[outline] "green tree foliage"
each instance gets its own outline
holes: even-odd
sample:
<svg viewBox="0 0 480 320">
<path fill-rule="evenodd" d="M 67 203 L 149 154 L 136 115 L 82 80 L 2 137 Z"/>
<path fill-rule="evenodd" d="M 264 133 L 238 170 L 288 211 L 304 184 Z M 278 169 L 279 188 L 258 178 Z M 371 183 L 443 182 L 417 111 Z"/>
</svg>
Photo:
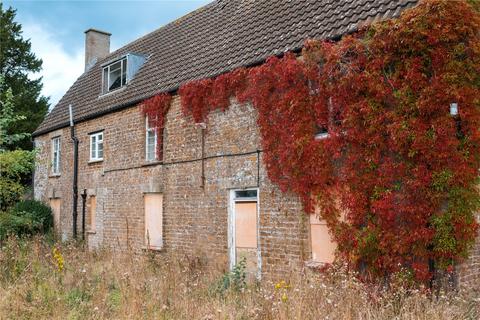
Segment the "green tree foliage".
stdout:
<svg viewBox="0 0 480 320">
<path fill-rule="evenodd" d="M 25 191 L 25 187 L 23 183 L 25 177 L 32 173 L 34 162 L 34 151 L 18 150 L 13 151 L 6 151 L 0 152 L 0 211 L 5 211 L 19 200 Z"/>
<path fill-rule="evenodd" d="M 14 107 L 13 103 L 14 97 L 10 88 L 7 89 L 0 74 L 0 86 L 1 92 L 5 94 L 0 98 L 0 104 L 1 108 L 0 113 L 0 211 L 5 211 L 19 200 L 24 193 L 25 189 L 25 182 L 31 174 L 34 164 L 34 151 L 18 150 L 8 151 L 7 149 L 13 145 L 17 144 L 22 139 L 30 135 L 26 133 L 20 133 L 8 134 L 7 128 L 19 121 L 23 120 L 24 116 L 15 115 L 13 111 Z"/>
<path fill-rule="evenodd" d="M 37 58 L 31 51 L 31 42 L 22 38 L 22 28 L 20 24 L 14 21 L 16 13 L 15 9 L 9 8 L 4 10 L 0 1 L 0 75 L 3 76 L 6 86 L 11 89 L 10 95 L 13 95 L 14 115 L 23 117 L 6 128 L 9 134 L 25 133 L 32 133 L 43 119 L 48 110 L 48 98 L 41 96 L 41 91 L 42 87 L 41 78 L 33 80 L 28 77 L 29 74 L 41 71 L 42 60 Z M 29 138 L 23 135 L 22 139 L 8 146 L 9 150 L 18 149 L 32 149 L 32 144 Z M 9 93 L 6 89 L 0 92 L 0 100 L 4 101 Z"/>
<path fill-rule="evenodd" d="M 7 129 L 19 121 L 25 120 L 26 116 L 18 115 L 14 114 L 13 95 L 11 88 L 7 87 L 4 81 L 4 77 L 0 74 L 0 91 L 2 94 L 0 101 L 0 152 L 6 150 L 9 146 L 13 146 L 17 143 L 25 138 L 31 135 L 27 133 L 16 133 L 10 134 Z"/>
</svg>

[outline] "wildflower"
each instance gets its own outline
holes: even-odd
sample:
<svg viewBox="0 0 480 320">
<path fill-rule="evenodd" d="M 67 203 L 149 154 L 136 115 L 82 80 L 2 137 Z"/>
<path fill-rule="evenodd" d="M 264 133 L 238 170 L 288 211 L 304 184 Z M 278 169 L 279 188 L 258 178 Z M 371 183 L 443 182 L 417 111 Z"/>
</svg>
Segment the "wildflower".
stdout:
<svg viewBox="0 0 480 320">
<path fill-rule="evenodd" d="M 275 291 L 280 291 L 282 292 L 281 301 L 285 303 L 288 299 L 287 294 L 287 290 L 291 287 L 283 280 L 277 283 L 276 283 L 274 287 Z"/>
<path fill-rule="evenodd" d="M 275 284 L 274 288 L 276 289 L 274 290 L 284 289 L 288 289 L 291 287 L 283 280 L 281 280 L 281 281 L 276 284 Z"/>
<path fill-rule="evenodd" d="M 64 268 L 64 259 L 61 253 L 57 247 L 54 247 L 52 251 L 53 257 L 55 261 L 57 268 L 59 272 L 62 272 Z"/>
</svg>

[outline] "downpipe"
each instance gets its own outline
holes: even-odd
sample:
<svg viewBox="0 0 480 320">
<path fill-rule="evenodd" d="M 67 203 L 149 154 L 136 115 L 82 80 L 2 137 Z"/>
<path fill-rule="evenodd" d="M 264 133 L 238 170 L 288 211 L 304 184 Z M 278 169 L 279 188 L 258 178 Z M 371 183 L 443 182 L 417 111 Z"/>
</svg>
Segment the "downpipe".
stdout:
<svg viewBox="0 0 480 320">
<path fill-rule="evenodd" d="M 77 222 L 78 214 L 77 210 L 78 198 L 78 149 L 79 141 L 75 134 L 75 128 L 73 120 L 73 114 L 72 107 L 73 106 L 69 105 L 70 126 L 71 138 L 74 145 L 73 154 L 74 159 L 73 174 L 73 183 L 72 187 L 73 195 L 72 216 L 73 220 L 73 237 L 76 241 L 77 237 Z"/>
</svg>

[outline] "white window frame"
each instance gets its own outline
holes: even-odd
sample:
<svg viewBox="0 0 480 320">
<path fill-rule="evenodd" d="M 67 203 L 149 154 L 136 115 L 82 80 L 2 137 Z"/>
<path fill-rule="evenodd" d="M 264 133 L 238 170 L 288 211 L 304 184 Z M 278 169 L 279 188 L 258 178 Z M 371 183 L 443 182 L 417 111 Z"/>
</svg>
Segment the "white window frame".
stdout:
<svg viewBox="0 0 480 320">
<path fill-rule="evenodd" d="M 90 150 L 89 154 L 90 162 L 103 161 L 104 145 L 104 138 L 103 131 L 99 132 L 98 132 L 90 134 Z M 99 143 L 100 145 L 99 140 L 101 140 L 102 148 L 102 157 L 98 157 L 98 153 L 99 147 L 98 149 Z M 95 136 L 95 144 L 93 143 L 93 139 Z M 93 155 L 92 157 L 92 151 L 94 150 Z M 101 139 L 98 138 L 101 137 Z"/>
<path fill-rule="evenodd" d="M 128 69 L 127 64 L 128 66 L 127 56 L 125 56 L 108 64 L 108 65 L 102 68 L 102 90 L 103 94 L 115 91 L 122 88 L 123 87 L 128 83 L 127 70 Z M 120 62 L 120 80 L 121 82 L 119 87 L 114 89 L 110 90 L 109 86 L 110 82 L 111 67 L 118 62 Z M 125 71 L 125 82 L 122 81 L 123 77 L 122 76 Z M 105 74 L 105 70 L 107 70 L 107 71 Z"/>
<path fill-rule="evenodd" d="M 150 162 L 158 160 L 157 155 L 157 144 L 158 134 L 154 127 L 149 127 L 148 116 L 145 119 L 146 124 L 145 125 L 145 157 L 146 161 Z M 148 136 L 149 132 L 154 132 L 154 155 L 153 159 L 149 159 L 148 154 L 149 156 L 149 151 Z"/>
<path fill-rule="evenodd" d="M 60 135 L 52 138 L 51 141 L 51 170 L 52 175 L 60 175 L 61 145 Z"/>
</svg>

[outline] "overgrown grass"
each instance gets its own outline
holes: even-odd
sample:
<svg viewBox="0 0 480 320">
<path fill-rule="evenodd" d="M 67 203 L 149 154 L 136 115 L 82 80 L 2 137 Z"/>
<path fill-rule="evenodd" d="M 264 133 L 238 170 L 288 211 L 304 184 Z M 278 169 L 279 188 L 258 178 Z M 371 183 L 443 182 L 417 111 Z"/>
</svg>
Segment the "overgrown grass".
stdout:
<svg viewBox="0 0 480 320">
<path fill-rule="evenodd" d="M 201 259 L 173 256 L 117 252 L 110 250 L 91 252 L 72 244 L 59 245 L 40 237 L 33 240 L 22 240 L 11 239 L 4 243 L 0 251 L 0 319 L 383 319 L 478 319 L 480 315 L 480 302 L 475 292 L 454 292 L 432 296 L 417 290 L 407 290 L 399 286 L 386 291 L 362 284 L 340 269 L 326 274 L 287 275 L 282 279 L 244 285 L 242 270 L 237 268 L 235 274 L 226 275 L 220 270 L 198 263 Z"/>
</svg>

